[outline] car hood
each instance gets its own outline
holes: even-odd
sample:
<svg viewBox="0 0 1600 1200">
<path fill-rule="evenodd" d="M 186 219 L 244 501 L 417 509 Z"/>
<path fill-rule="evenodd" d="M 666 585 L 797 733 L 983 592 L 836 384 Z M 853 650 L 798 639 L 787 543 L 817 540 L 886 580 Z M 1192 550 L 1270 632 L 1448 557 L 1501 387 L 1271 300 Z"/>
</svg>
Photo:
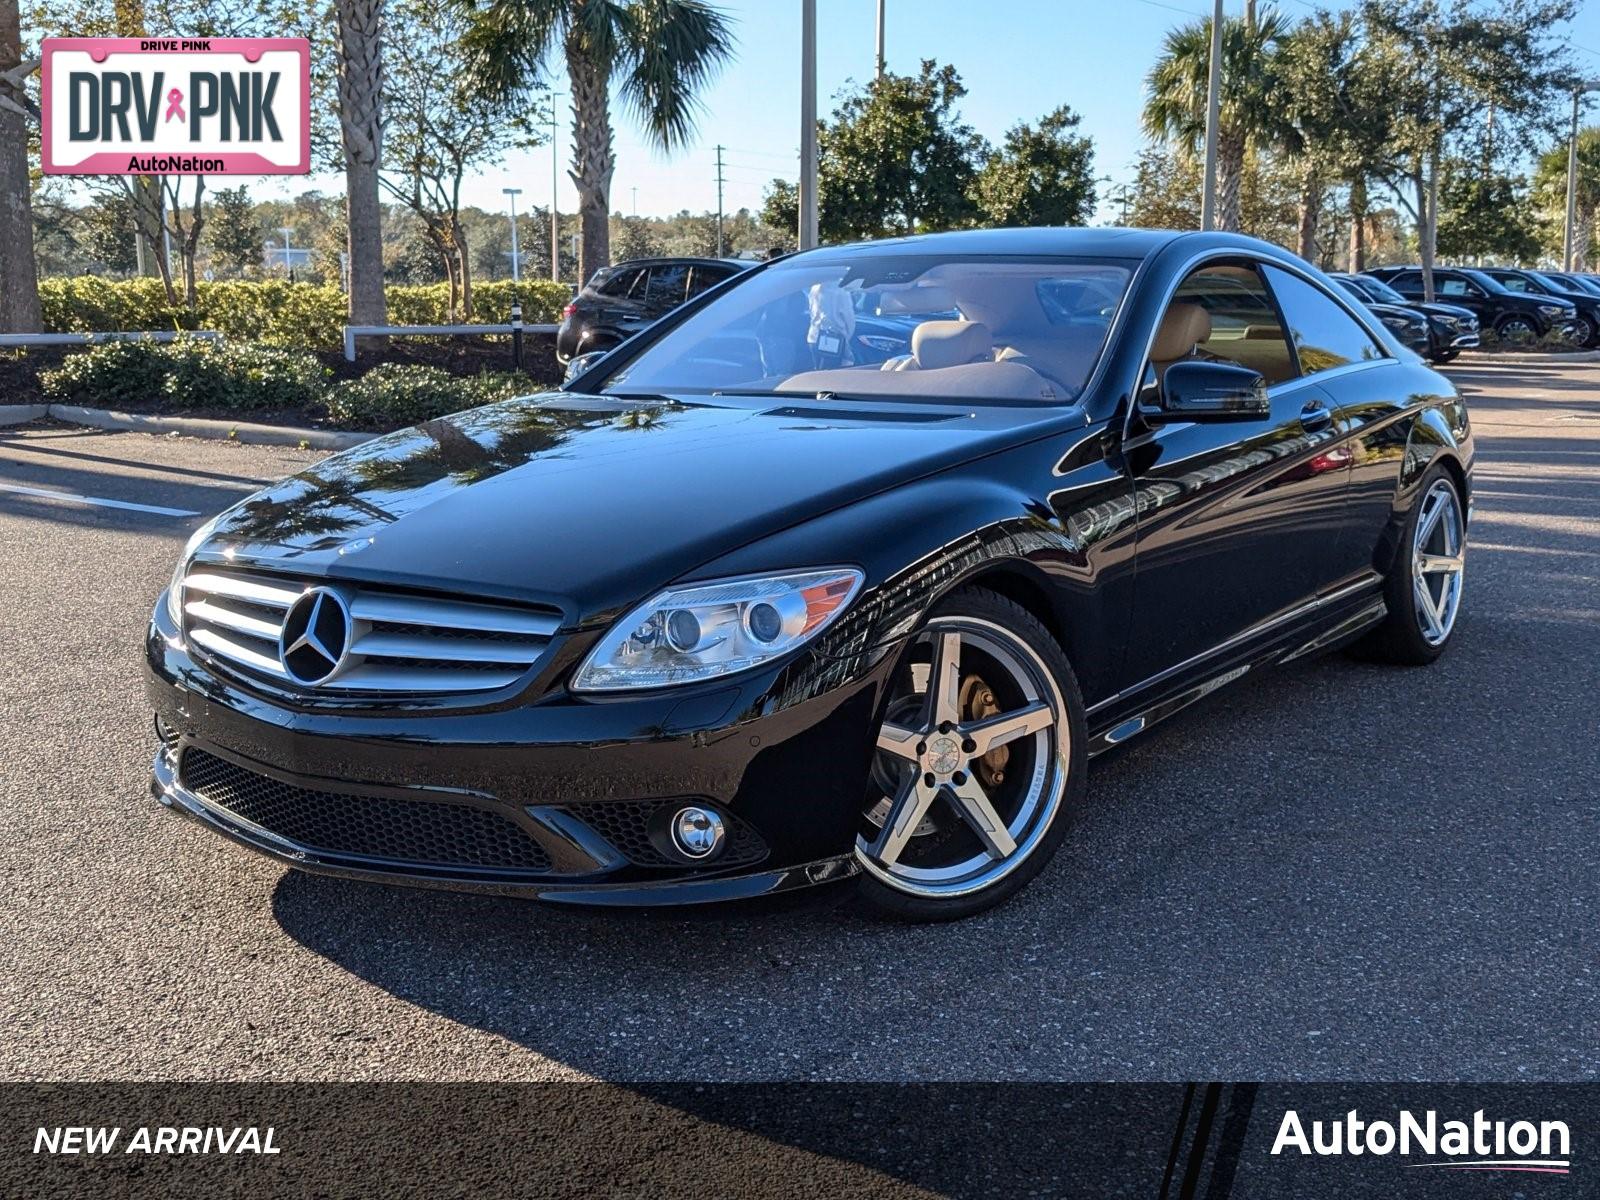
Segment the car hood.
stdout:
<svg viewBox="0 0 1600 1200">
<path fill-rule="evenodd" d="M 1367 305 L 1370 311 L 1380 317 L 1397 317 L 1405 319 L 1409 323 L 1422 323 L 1423 319 L 1419 312 L 1410 306 L 1404 306 L 1381 302 L 1372 302 Z"/>
<path fill-rule="evenodd" d="M 1407 306 L 1428 314 L 1453 318 L 1457 320 L 1476 319 L 1475 315 L 1470 309 L 1460 306 L 1437 301 L 1432 302 L 1408 301 Z"/>
<path fill-rule="evenodd" d="M 629 400 L 554 393 L 469 410 L 366 442 L 243 500 L 220 516 L 196 554 L 320 577 L 350 578 L 561 606 L 571 624 L 599 618 L 753 540 L 895 485 L 1057 429 L 1084 425 L 1081 409 L 975 410 L 946 405 L 875 404 L 776 397 Z M 840 547 L 838 561 L 850 561 L 850 547 Z"/>
</svg>

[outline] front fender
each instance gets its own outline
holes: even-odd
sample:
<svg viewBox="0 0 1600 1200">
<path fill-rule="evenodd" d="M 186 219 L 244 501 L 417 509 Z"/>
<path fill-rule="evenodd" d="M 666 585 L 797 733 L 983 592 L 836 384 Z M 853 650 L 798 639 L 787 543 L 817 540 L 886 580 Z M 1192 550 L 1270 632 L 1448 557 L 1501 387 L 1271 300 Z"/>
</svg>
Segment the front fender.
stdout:
<svg viewBox="0 0 1600 1200">
<path fill-rule="evenodd" d="M 1104 524 L 1073 517 L 1116 500 L 1127 501 L 1131 490 L 1125 477 L 1098 461 L 1060 477 L 1053 473 L 1064 452 L 1063 439 L 1051 438 L 911 483 L 819 517 L 734 552 L 697 572 L 706 576 L 736 575 L 851 560 L 840 548 L 855 550 L 854 563 L 865 571 L 867 585 L 852 611 L 819 641 L 814 653 L 828 660 L 873 660 L 916 629 L 942 597 L 978 578 L 1027 603 L 1061 641 L 1087 696 L 1094 697 L 1116 668 L 1130 606 L 1118 582 L 1131 586 L 1132 544 L 1111 539 L 1099 541 L 1083 533 Z M 1047 495 L 1034 495 L 1029 482 L 1049 479 L 1056 487 Z"/>
</svg>

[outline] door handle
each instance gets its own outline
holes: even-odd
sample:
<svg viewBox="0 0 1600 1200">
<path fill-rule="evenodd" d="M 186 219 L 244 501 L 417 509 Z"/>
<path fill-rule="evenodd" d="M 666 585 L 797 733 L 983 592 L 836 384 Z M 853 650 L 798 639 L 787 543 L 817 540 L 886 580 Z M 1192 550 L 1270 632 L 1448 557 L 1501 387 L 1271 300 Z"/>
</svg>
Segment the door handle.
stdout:
<svg viewBox="0 0 1600 1200">
<path fill-rule="evenodd" d="M 1327 427 L 1332 424 L 1333 416 L 1328 406 L 1319 400 L 1314 400 L 1306 403 L 1300 414 L 1300 422 L 1305 432 L 1313 432 Z"/>
</svg>

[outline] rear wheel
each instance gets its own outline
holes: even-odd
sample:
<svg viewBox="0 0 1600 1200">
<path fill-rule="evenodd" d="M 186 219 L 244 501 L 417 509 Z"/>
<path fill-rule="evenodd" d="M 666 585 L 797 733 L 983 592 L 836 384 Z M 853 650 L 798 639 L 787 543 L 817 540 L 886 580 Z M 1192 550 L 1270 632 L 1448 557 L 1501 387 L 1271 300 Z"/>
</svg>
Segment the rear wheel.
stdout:
<svg viewBox="0 0 1600 1200">
<path fill-rule="evenodd" d="M 1386 584 L 1387 616 L 1364 644 L 1378 659 L 1408 665 L 1425 665 L 1440 657 L 1452 636 L 1461 601 L 1464 578 L 1465 509 L 1451 471 L 1436 464 L 1425 477 L 1405 527 L 1400 551 Z"/>
<path fill-rule="evenodd" d="M 1019 605 L 986 590 L 968 588 L 942 603 L 911 643 L 897 669 L 883 722 L 856 849 L 863 895 L 876 908 L 917 921 L 954 919 L 977 913 L 1014 895 L 1045 866 L 1065 834 L 1067 815 L 1084 792 L 1085 718 L 1078 685 L 1059 646 L 1039 621 Z"/>
</svg>

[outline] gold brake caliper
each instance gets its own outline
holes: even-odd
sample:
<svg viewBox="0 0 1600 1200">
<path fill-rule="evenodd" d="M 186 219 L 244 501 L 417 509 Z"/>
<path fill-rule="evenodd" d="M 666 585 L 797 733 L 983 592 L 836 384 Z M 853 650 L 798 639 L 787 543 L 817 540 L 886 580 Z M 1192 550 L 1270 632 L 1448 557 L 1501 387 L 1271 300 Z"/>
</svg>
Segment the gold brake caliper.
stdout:
<svg viewBox="0 0 1600 1200">
<path fill-rule="evenodd" d="M 1000 714 L 1000 708 L 992 691 L 977 674 L 965 676 L 962 682 L 959 699 L 963 722 L 970 723 L 981 721 Z M 984 787 L 994 787 L 1003 782 L 1010 752 L 1008 746 L 1001 745 L 975 761 L 974 769 Z"/>
</svg>

